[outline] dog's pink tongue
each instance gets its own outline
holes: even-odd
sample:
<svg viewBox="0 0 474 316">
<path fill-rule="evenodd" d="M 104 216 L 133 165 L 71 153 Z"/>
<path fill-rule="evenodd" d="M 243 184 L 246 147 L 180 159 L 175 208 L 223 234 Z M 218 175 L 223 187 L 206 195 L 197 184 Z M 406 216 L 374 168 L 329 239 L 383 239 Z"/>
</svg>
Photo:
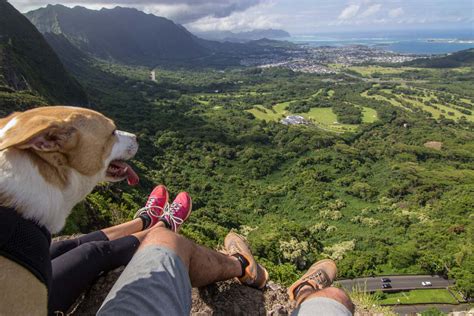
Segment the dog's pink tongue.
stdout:
<svg viewBox="0 0 474 316">
<path fill-rule="evenodd" d="M 139 182 L 139 177 L 133 169 L 129 166 L 128 165 L 127 172 L 127 180 L 128 184 L 133 186 L 138 184 Z"/>
</svg>

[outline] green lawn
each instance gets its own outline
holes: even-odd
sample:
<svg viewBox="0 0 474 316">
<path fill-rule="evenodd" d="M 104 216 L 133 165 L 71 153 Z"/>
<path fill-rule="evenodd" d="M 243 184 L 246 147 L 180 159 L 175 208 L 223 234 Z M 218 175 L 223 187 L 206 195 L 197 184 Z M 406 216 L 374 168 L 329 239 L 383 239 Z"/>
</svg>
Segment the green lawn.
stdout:
<svg viewBox="0 0 474 316">
<path fill-rule="evenodd" d="M 333 112 L 332 108 L 313 108 L 307 113 L 300 114 L 304 117 L 312 120 L 320 127 L 327 130 L 336 132 L 353 131 L 359 126 L 357 125 L 345 124 L 341 124 L 337 122 L 337 115 Z"/>
<path fill-rule="evenodd" d="M 474 121 L 474 115 L 467 115 L 460 112 L 451 104 L 446 105 L 438 103 L 434 103 L 439 109 L 434 108 L 426 105 L 416 100 L 413 100 L 400 96 L 408 102 L 416 106 L 421 107 L 425 111 L 432 113 L 433 117 L 438 119 L 442 115 L 446 116 L 446 117 L 458 120 L 464 115 L 468 121 Z M 435 99 L 435 95 L 431 92 L 429 97 L 422 97 L 423 101 Z M 449 111 L 455 114 L 451 116 L 447 114 Z M 441 110 L 445 110 L 444 114 Z"/>
<path fill-rule="evenodd" d="M 474 104 L 471 100 L 464 98 L 460 98 L 460 100 L 466 103 L 473 104 L 474 106 Z"/>
<path fill-rule="evenodd" d="M 197 101 L 201 104 L 205 105 L 209 105 L 210 101 L 206 100 L 202 100 L 198 99 Z"/>
<path fill-rule="evenodd" d="M 307 113 L 296 114 L 311 120 L 319 127 L 328 131 L 339 132 L 354 131 L 359 126 L 356 124 L 341 124 L 337 122 L 337 117 L 331 108 L 313 108 Z M 278 121 L 287 116 L 293 114 L 286 110 L 291 101 L 276 104 L 273 108 L 273 111 L 265 108 L 261 105 L 256 105 L 254 108 L 247 111 L 253 114 L 257 119 L 269 121 Z M 364 107 L 362 108 L 363 120 L 364 123 L 372 123 L 378 119 L 376 111 L 372 108 Z M 331 90 L 328 94 L 333 95 L 335 91 Z M 321 89 L 318 93 L 322 91 Z"/>
<path fill-rule="evenodd" d="M 317 92 L 312 95 L 311 96 L 311 97 L 315 97 L 319 95 L 322 91 L 322 89 L 319 89 Z"/>
<path fill-rule="evenodd" d="M 280 112 L 280 113 L 276 111 L 274 112 L 268 109 L 267 109 L 261 105 L 256 105 L 253 109 L 247 110 L 245 110 L 251 113 L 258 119 L 268 121 L 278 121 L 284 117 L 284 114 Z"/>
<path fill-rule="evenodd" d="M 388 305 L 392 305 L 399 304 L 403 305 L 410 304 L 437 303 L 443 303 L 454 304 L 458 303 L 449 292 L 448 290 L 444 289 L 424 289 L 422 290 L 414 290 L 405 292 L 389 293 L 385 293 L 385 297 L 386 298 L 379 300 L 379 304 Z"/>
<path fill-rule="evenodd" d="M 386 74 L 399 74 L 404 72 L 408 70 L 415 70 L 418 68 L 408 67 L 400 67 L 394 68 L 390 67 L 370 66 L 353 66 L 355 67 L 350 67 L 349 69 L 359 73 L 363 76 L 370 76 L 375 73 Z"/>
<path fill-rule="evenodd" d="M 303 116 L 312 119 L 317 122 L 326 125 L 331 125 L 337 123 L 337 117 L 335 113 L 333 112 L 332 108 L 311 108 L 311 110 L 307 113 L 303 113 Z"/>
<path fill-rule="evenodd" d="M 387 98 L 383 96 L 379 95 L 370 95 L 370 97 L 367 93 L 367 91 L 366 91 L 362 93 L 361 94 L 362 97 L 371 98 L 377 100 L 387 101 L 388 102 L 394 106 L 400 107 L 409 111 L 413 111 L 410 109 L 405 107 L 397 101 L 391 98 Z"/>
<path fill-rule="evenodd" d="M 372 123 L 376 121 L 377 121 L 378 118 L 376 110 L 367 107 L 363 107 L 362 112 L 362 121 L 365 123 Z"/>
<path fill-rule="evenodd" d="M 411 104 L 417 107 L 421 108 L 425 111 L 431 113 L 434 118 L 438 119 L 442 114 L 446 117 L 451 119 L 458 120 L 464 115 L 468 121 L 474 121 L 474 115 L 466 115 L 460 112 L 455 108 L 451 105 L 443 105 L 438 103 L 434 104 L 440 109 L 437 109 L 426 105 L 419 101 L 410 99 L 402 95 L 398 95 L 398 97 Z M 394 106 L 401 107 L 411 112 L 411 109 L 404 107 L 401 103 L 394 99 L 379 95 L 373 95 L 369 96 L 366 91 L 361 94 L 361 96 L 371 98 L 377 100 L 383 100 L 389 102 Z M 429 97 L 422 97 L 423 100 L 430 100 L 436 97 L 432 92 Z M 382 92 L 392 94 L 392 90 L 388 89 L 383 89 Z M 448 115 L 448 112 L 451 112 L 455 115 Z M 441 110 L 445 110 L 444 114 Z"/>
<path fill-rule="evenodd" d="M 286 110 L 290 103 L 290 101 L 286 102 L 284 102 L 282 103 L 276 104 L 273 108 L 276 112 L 282 115 L 286 115 L 289 113 Z"/>
<path fill-rule="evenodd" d="M 337 122 L 337 117 L 331 108 L 313 108 L 307 113 L 296 114 L 311 120 L 319 127 L 325 130 L 336 132 L 354 131 L 360 125 L 352 124 L 341 124 Z M 252 109 L 246 110 L 254 115 L 257 119 L 269 121 L 278 121 L 291 114 L 286 109 L 290 102 L 284 102 L 275 105 L 272 111 L 263 107 L 262 105 L 257 105 Z M 363 122 L 369 123 L 374 122 L 377 118 L 376 111 L 370 108 L 364 107 L 363 110 Z"/>
</svg>

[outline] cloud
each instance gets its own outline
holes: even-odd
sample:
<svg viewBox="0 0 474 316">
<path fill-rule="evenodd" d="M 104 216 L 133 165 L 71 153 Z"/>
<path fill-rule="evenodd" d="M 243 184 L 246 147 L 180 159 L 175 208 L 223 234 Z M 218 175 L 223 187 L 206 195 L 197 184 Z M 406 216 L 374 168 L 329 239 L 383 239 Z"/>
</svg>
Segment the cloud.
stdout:
<svg viewBox="0 0 474 316">
<path fill-rule="evenodd" d="M 352 4 L 354 5 L 350 5 L 343 10 L 340 14 L 338 18 L 340 20 L 347 20 L 352 18 L 356 16 L 360 9 L 360 5 Z"/>
<path fill-rule="evenodd" d="M 236 12 L 226 17 L 221 18 L 212 16 L 208 16 L 186 25 L 189 29 L 196 31 L 215 31 L 213 30 L 224 31 L 228 30 L 237 31 L 246 31 L 256 29 L 279 28 L 283 27 L 280 21 L 283 19 L 279 14 L 269 14 L 268 9 L 271 5 L 264 3 L 261 4 L 243 12 Z"/>
<path fill-rule="evenodd" d="M 372 16 L 377 13 L 379 12 L 382 7 L 382 5 L 380 4 L 376 4 L 369 6 L 366 10 L 359 15 L 360 18 L 364 18 Z"/>
<path fill-rule="evenodd" d="M 189 23 L 207 17 L 225 18 L 231 15 L 235 12 L 241 12 L 270 0 L 98 0 L 60 0 L 60 3 L 67 6 L 81 5 L 89 8 L 108 7 L 108 8 L 117 6 L 132 7 L 151 13 L 169 18 L 179 23 L 184 24 Z M 52 2 L 47 0 L 15 0 L 14 3 L 20 10 L 45 5 Z"/>
<path fill-rule="evenodd" d="M 389 16 L 392 18 L 396 18 L 401 16 L 405 13 L 404 12 L 403 8 L 399 7 L 400 8 L 393 9 L 389 11 Z"/>
</svg>

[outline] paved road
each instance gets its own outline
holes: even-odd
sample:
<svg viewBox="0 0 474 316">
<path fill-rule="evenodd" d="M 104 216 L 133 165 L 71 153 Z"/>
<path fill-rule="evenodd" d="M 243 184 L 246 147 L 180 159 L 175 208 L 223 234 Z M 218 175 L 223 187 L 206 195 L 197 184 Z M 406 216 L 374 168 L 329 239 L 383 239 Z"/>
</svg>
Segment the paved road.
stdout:
<svg viewBox="0 0 474 316">
<path fill-rule="evenodd" d="M 392 288 L 386 289 L 382 289 L 381 276 L 376 277 L 362 278 L 341 280 L 335 281 L 343 286 L 346 290 L 351 291 L 355 288 L 372 292 L 378 290 L 388 291 L 411 290 L 415 289 L 438 288 L 445 288 L 455 282 L 452 280 L 447 280 L 439 276 L 423 275 L 407 275 L 403 276 L 383 276 L 390 279 L 391 281 Z M 428 281 L 432 283 L 432 287 L 423 287 L 421 283 L 424 281 Z"/>
</svg>

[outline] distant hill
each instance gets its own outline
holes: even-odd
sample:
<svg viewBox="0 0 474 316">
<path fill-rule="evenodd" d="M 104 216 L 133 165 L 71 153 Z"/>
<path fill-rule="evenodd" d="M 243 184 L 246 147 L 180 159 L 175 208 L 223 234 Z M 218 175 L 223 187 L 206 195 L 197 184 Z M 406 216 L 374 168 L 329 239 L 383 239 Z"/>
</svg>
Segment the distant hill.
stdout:
<svg viewBox="0 0 474 316">
<path fill-rule="evenodd" d="M 85 55 L 130 65 L 140 65 L 149 67 L 164 66 L 209 67 L 220 67 L 239 66 L 244 58 L 272 58 L 277 55 L 287 55 L 286 49 L 289 43 L 266 40 L 247 41 L 246 43 L 213 41 L 200 38 L 192 34 L 183 27 L 167 19 L 133 9 L 127 8 L 102 9 L 98 11 L 88 9 L 81 7 L 70 8 L 60 5 L 48 5 L 47 7 L 26 13 L 31 22 L 40 30 L 63 61 L 71 59 L 70 54 L 74 55 L 78 53 L 70 48 L 74 47 Z M 284 35 L 276 30 L 271 31 Z"/>
<path fill-rule="evenodd" d="M 35 27 L 19 12 L 5 0 L 0 0 L 0 90 L 2 94 L 0 98 L 0 104 L 5 107 L 12 100 L 18 103 L 34 103 L 38 104 L 46 102 L 51 103 L 87 104 L 87 97 L 79 83 L 68 73 L 55 53 Z M 7 110 L 3 107 L 1 115 Z"/>
<path fill-rule="evenodd" d="M 210 40 L 224 41 L 235 42 L 245 42 L 254 40 L 265 39 L 263 38 L 272 39 L 278 39 L 282 38 L 291 37 L 289 33 L 283 30 L 277 29 L 258 29 L 250 31 L 244 32 L 239 32 L 235 33 L 230 31 L 219 31 L 199 32 L 195 32 L 196 35 L 202 38 Z"/>
<path fill-rule="evenodd" d="M 134 9 L 117 7 L 113 9 L 90 10 L 82 7 L 69 8 L 61 5 L 49 5 L 43 8 L 26 13 L 27 18 L 44 34 L 50 33 L 63 35 L 75 46 L 85 52 L 102 59 L 109 59 L 129 64 L 138 64 L 152 66 L 162 63 L 197 59 L 205 57 L 213 53 L 199 43 L 199 39 L 184 28 L 165 18 L 152 15 Z"/>
<path fill-rule="evenodd" d="M 420 67 L 435 68 L 452 68 L 468 66 L 474 66 L 474 49 L 467 49 L 441 57 L 437 57 L 417 59 L 409 62 L 405 63 L 405 65 L 410 66 Z"/>
</svg>

